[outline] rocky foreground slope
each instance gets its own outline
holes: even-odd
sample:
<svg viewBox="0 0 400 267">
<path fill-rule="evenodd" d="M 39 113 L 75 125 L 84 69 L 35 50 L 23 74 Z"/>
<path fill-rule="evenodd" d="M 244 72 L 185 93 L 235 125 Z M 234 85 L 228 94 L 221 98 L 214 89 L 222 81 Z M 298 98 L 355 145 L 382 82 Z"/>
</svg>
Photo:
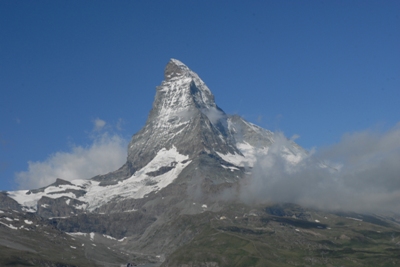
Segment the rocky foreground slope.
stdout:
<svg viewBox="0 0 400 267">
<path fill-rule="evenodd" d="M 133 136 L 129 144 L 126 164 L 116 171 L 87 180 L 66 181 L 58 178 L 54 183 L 41 189 L 1 192 L 0 198 L 0 263 L 16 266 L 92 266 L 125 266 L 128 262 L 159 266 L 248 266 L 343 265 L 363 266 L 367 263 L 379 264 L 384 262 L 388 266 L 399 264 L 400 232 L 396 219 L 354 214 L 335 214 L 307 209 L 291 204 L 274 204 L 254 205 L 242 203 L 236 196 L 252 175 L 252 168 L 259 157 L 268 154 L 277 137 L 271 132 L 255 125 L 236 115 L 230 116 L 215 104 L 214 96 L 199 76 L 178 60 L 171 59 L 165 70 L 165 80 L 157 87 L 155 99 L 145 126 Z M 289 139 L 278 148 L 278 153 L 288 166 L 300 164 L 307 156 L 307 152 Z"/>
</svg>

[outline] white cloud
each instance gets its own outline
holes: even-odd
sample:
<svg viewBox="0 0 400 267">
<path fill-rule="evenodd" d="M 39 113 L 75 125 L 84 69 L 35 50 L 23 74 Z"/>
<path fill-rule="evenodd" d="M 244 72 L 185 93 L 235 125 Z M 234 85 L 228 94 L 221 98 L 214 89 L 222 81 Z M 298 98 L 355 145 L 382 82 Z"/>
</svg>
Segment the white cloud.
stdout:
<svg viewBox="0 0 400 267">
<path fill-rule="evenodd" d="M 334 209 L 365 212 L 383 212 L 387 211 L 400 212 L 400 123 L 385 133 L 374 132 L 369 130 L 350 134 L 345 134 L 339 143 L 322 149 L 296 166 L 292 166 L 283 158 L 278 149 L 270 148 L 268 155 L 259 157 L 253 169 L 253 175 L 242 187 L 241 197 L 245 200 L 254 202 L 290 202 L 325 209 Z M 329 166 L 337 168 L 319 168 L 321 162 L 328 163 Z"/>
<path fill-rule="evenodd" d="M 296 139 L 300 138 L 300 136 L 296 134 L 294 134 L 290 139 L 293 141 L 298 140 Z"/>
<path fill-rule="evenodd" d="M 15 179 L 20 188 L 29 189 L 46 186 L 54 182 L 57 177 L 65 180 L 82 179 L 87 179 L 99 174 L 104 174 L 117 169 L 125 163 L 127 154 L 126 149 L 127 141 L 117 135 L 110 136 L 106 133 L 95 138 L 92 144 L 87 147 L 77 146 L 73 146 L 69 152 L 58 152 L 48 157 L 45 161 L 39 162 L 28 162 L 28 170 L 16 173 Z M 100 125 L 105 125 L 105 121 L 104 124 L 100 123 Z"/>
<path fill-rule="evenodd" d="M 106 124 L 106 122 L 105 121 L 98 118 L 97 118 L 93 121 L 94 125 L 94 130 L 96 131 L 100 131 Z"/>
<path fill-rule="evenodd" d="M 218 121 L 226 116 L 222 111 L 214 107 L 210 107 L 212 108 L 202 110 L 203 113 L 207 116 L 211 123 L 215 124 L 219 122 Z"/>
</svg>

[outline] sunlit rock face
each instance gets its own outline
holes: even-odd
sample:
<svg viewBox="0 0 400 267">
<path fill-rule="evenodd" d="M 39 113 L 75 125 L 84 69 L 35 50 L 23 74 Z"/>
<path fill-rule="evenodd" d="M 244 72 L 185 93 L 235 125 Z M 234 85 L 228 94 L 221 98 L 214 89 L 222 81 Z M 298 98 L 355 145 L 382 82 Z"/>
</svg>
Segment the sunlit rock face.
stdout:
<svg viewBox="0 0 400 267">
<path fill-rule="evenodd" d="M 153 105 L 145 125 L 140 131 L 133 136 L 128 148 L 128 155 L 126 164 L 118 170 L 109 174 L 93 178 L 105 184 L 113 183 L 118 180 L 126 179 L 145 166 L 154 158 L 161 149 L 169 149 L 174 146 L 180 154 L 187 155 L 191 160 L 205 153 L 234 164 L 240 162 L 242 166 L 251 166 L 254 162 L 254 153 L 262 151 L 273 143 L 274 137 L 273 133 L 248 122 L 239 116 L 229 116 L 220 108 L 215 103 L 213 94 L 199 76 L 179 60 L 171 59 L 166 66 L 164 73 L 165 80 L 156 89 L 156 94 Z M 303 154 L 302 149 L 288 149 L 294 153 Z M 236 160 L 231 162 L 228 158 Z M 243 153 L 247 153 L 247 157 Z"/>
</svg>

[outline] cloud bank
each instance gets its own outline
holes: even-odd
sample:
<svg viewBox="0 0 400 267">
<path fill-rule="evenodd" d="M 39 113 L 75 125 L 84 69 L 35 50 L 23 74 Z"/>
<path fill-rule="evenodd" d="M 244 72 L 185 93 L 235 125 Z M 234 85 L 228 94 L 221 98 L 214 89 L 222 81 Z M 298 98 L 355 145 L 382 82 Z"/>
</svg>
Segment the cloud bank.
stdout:
<svg viewBox="0 0 400 267">
<path fill-rule="evenodd" d="M 380 133 L 368 130 L 344 135 L 339 143 L 322 149 L 304 159 L 297 165 L 290 164 L 283 157 L 278 146 L 290 141 L 281 137 L 270 149 L 267 155 L 259 156 L 257 162 L 253 167 L 252 176 L 241 185 L 240 198 L 245 201 L 256 202 L 289 202 L 323 209 L 356 211 L 363 212 L 384 212 L 389 211 L 400 212 L 400 123 L 385 133 Z"/>
<path fill-rule="evenodd" d="M 73 146 L 69 152 L 58 152 L 49 156 L 44 162 L 28 162 L 28 170 L 16 173 L 15 179 L 20 189 L 31 189 L 46 186 L 54 182 L 57 177 L 66 180 L 83 179 L 87 179 L 99 174 L 104 174 L 117 169 L 125 163 L 127 154 L 126 149 L 127 141 L 115 134 L 111 135 L 104 133 L 95 138 L 92 144 L 87 147 L 77 146 Z M 95 122 L 95 126 L 99 126 L 103 127 L 106 124 Z"/>
</svg>

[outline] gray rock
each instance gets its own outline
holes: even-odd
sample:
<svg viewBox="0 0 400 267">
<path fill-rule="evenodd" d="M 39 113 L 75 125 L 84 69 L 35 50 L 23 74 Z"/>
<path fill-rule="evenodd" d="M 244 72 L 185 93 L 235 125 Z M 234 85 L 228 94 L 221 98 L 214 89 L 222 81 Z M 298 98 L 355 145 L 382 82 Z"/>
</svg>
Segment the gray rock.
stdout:
<svg viewBox="0 0 400 267">
<path fill-rule="evenodd" d="M 19 203 L 13 199 L 9 197 L 7 192 L 0 192 L 0 209 L 9 209 L 14 210 L 21 211 L 21 207 Z"/>
<path fill-rule="evenodd" d="M 98 181 L 102 181 L 104 185 L 129 177 L 137 170 L 141 169 L 154 158 L 157 152 L 163 148 L 170 148 L 174 145 L 181 154 L 188 155 L 190 159 L 197 157 L 201 153 L 207 152 L 218 158 L 217 152 L 242 154 L 235 145 L 235 139 L 227 127 L 229 118 L 215 103 L 212 93 L 200 78 L 186 66 L 173 58 L 167 65 L 165 71 L 166 80 L 157 88 L 154 102 L 145 126 L 133 136 L 128 148 L 128 154 L 127 163 L 117 171 L 104 175 L 93 177 Z"/>
</svg>

